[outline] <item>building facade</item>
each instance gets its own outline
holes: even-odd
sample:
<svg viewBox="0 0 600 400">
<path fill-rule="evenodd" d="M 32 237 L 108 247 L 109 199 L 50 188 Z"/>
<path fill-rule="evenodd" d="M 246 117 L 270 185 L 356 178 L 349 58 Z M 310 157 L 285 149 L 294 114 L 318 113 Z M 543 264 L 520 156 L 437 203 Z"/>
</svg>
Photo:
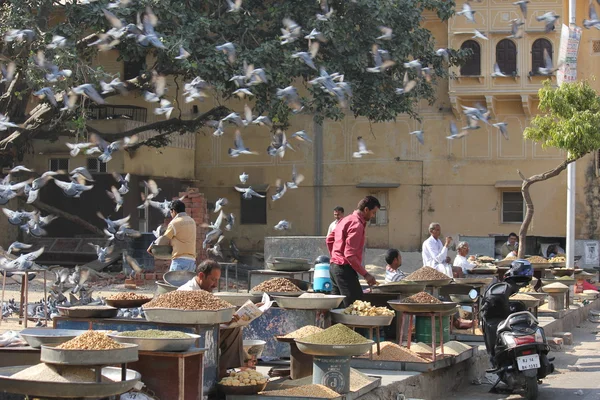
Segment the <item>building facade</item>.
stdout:
<svg viewBox="0 0 600 400">
<path fill-rule="evenodd" d="M 287 132 L 288 139 L 295 131 L 305 130 L 313 140 L 313 144 L 290 140 L 295 151 L 288 150 L 283 158 L 270 157 L 265 151 L 272 138 L 268 127 L 246 127 L 243 132 L 245 145 L 261 154 L 230 158 L 226 150 L 233 145 L 235 128 L 227 127 L 224 136 L 214 138 L 211 128 L 176 137 L 169 146 L 160 150 L 143 148 L 131 153 L 121 152 L 104 167 L 99 164 L 97 174 L 130 171 L 138 183 L 150 177 L 169 185 L 169 194 L 175 195 L 187 186 L 199 187 L 211 204 L 223 196 L 229 200 L 227 210 L 237 217 L 236 225 L 229 235 L 242 250 L 262 251 L 265 236 L 290 235 L 325 235 L 335 206 L 342 205 L 349 214 L 364 195 L 372 194 L 379 198 L 382 208 L 368 230 L 368 247 L 385 248 L 392 246 L 407 251 L 419 250 L 431 221 L 441 222 L 443 234 L 502 238 L 512 231 L 518 232 L 524 213 L 518 169 L 527 177 L 551 169 L 564 160 L 566 154 L 554 149 L 547 149 L 523 139 L 522 132 L 538 111 L 537 92 L 546 78 L 535 72 L 542 65 L 544 50 L 557 59 L 560 40 L 560 24 L 566 21 L 567 1 L 531 1 L 521 39 L 510 39 L 510 20 L 522 17 L 519 8 L 507 0 L 484 0 L 471 4 L 475 12 L 475 23 L 470 23 L 460 15 L 444 24 L 432 12 L 424 15 L 424 25 L 436 35 L 437 47 L 470 48 L 474 55 L 465 66 L 453 69 L 451 79 L 437 81 L 437 100 L 432 106 L 423 100 L 419 105 L 422 124 L 403 115 L 394 122 L 371 124 L 367 120 L 348 116 L 340 121 L 326 121 L 320 126 L 308 115 L 296 116 Z M 560 238 L 566 235 L 566 173 L 531 187 L 536 212 L 528 234 L 539 237 Z M 110 135 L 164 118 L 152 113 L 153 104 L 145 103 L 140 94 L 110 98 L 111 107 L 98 107 L 92 114 L 96 119 L 90 123 L 110 141 Z M 577 162 L 577 215 L 576 234 L 578 238 L 596 238 L 599 204 L 597 155 L 589 155 Z M 83 165 L 95 167 L 95 162 L 82 155 L 70 159 L 63 139 L 52 144 L 40 140 L 34 143 L 35 155 L 31 162 L 39 171 L 68 161 L 68 169 Z M 450 122 L 454 121 L 459 128 L 467 124 L 461 106 L 471 107 L 479 103 L 491 112 L 493 122 L 507 122 L 508 140 L 495 127 L 485 124 L 462 139 L 448 140 Z M 593 76 L 595 58 L 600 52 L 600 31 L 584 31 L 579 53 L 579 77 L 584 79 Z M 97 61 L 107 72 L 118 74 L 124 79 L 138 74 L 140 64 L 119 62 L 117 51 L 104 52 Z M 160 222 L 160 213 L 150 210 L 149 216 L 136 210 L 137 198 L 123 208 L 142 229 L 154 229 L 153 222 Z M 281 200 L 271 201 L 277 179 L 290 181 L 293 167 L 305 178 L 298 189 L 288 190 Z M 178 101 L 182 118 L 193 118 L 220 103 L 208 98 L 204 103 Z M 240 185 L 239 175 L 244 172 L 249 175 L 248 184 L 267 198 L 243 200 L 233 186 Z M 535 17 L 550 11 L 562 16 L 555 31 L 547 34 Z M 352 157 L 360 135 L 373 153 L 358 159 Z M 225 104 L 233 110 L 242 113 L 246 101 L 234 100 Z M 291 222 L 291 230 L 275 231 L 274 226 L 283 218 Z M 424 130 L 425 144 L 421 145 L 409 131 Z M 578 1 L 578 22 L 587 15 L 586 5 Z M 508 77 L 491 77 L 495 63 Z M 487 35 L 488 40 L 473 38 L 474 28 Z M 169 87 L 173 94 L 176 88 L 171 81 Z"/>
</svg>

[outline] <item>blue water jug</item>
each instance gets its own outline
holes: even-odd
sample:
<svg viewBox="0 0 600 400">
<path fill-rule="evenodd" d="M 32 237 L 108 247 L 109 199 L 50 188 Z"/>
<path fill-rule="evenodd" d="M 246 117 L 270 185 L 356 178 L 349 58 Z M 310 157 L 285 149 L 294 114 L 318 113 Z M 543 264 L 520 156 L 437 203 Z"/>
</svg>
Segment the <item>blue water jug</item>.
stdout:
<svg viewBox="0 0 600 400">
<path fill-rule="evenodd" d="M 318 293 L 330 293 L 332 289 L 332 284 L 330 276 L 330 267 L 329 258 L 325 256 L 321 256 L 317 258 L 314 269 L 313 290 Z"/>
</svg>

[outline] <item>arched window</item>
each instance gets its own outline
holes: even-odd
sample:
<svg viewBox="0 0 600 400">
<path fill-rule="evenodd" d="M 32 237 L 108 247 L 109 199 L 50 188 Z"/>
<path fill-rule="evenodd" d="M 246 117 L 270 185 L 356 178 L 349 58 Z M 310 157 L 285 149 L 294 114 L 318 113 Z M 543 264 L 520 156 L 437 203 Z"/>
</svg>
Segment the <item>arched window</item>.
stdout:
<svg viewBox="0 0 600 400">
<path fill-rule="evenodd" d="M 499 67 L 501 72 L 507 75 L 511 75 L 517 72 L 517 51 L 516 46 L 514 42 L 508 39 L 503 39 L 497 44 L 496 49 L 496 62 Z"/>
<path fill-rule="evenodd" d="M 531 63 L 532 69 L 531 68 L 532 75 L 539 75 L 539 67 L 545 67 L 544 56 L 544 51 L 545 49 L 552 60 L 553 58 L 553 53 L 552 44 L 549 40 L 541 38 L 534 41 L 532 47 L 531 53 L 532 57 Z"/>
<path fill-rule="evenodd" d="M 481 75 L 481 48 L 478 42 L 471 40 L 467 40 L 461 45 L 461 49 L 470 49 L 472 53 L 464 65 L 460 67 L 460 76 L 477 76 Z"/>
</svg>

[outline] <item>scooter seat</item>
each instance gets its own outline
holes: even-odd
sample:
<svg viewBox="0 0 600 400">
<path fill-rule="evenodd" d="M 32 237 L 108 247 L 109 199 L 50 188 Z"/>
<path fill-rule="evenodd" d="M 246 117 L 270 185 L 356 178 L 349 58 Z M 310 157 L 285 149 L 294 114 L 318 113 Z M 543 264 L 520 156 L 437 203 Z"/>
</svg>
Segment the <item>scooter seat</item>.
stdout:
<svg viewBox="0 0 600 400">
<path fill-rule="evenodd" d="M 512 326 L 517 325 L 526 325 L 530 326 L 539 324 L 534 315 L 527 311 L 522 311 L 510 315 L 503 321 L 498 325 L 497 332 L 498 334 L 504 332 L 512 330 Z"/>
</svg>

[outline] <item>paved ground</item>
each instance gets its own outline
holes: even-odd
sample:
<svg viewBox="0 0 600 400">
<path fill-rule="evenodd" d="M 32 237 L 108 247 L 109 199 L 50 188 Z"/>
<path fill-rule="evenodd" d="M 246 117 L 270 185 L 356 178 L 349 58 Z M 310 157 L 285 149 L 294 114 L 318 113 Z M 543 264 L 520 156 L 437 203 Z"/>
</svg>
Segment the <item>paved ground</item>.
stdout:
<svg viewBox="0 0 600 400">
<path fill-rule="evenodd" d="M 600 400 L 600 325 L 586 321 L 572 331 L 574 338 L 574 346 L 564 346 L 560 351 L 551 353 L 557 359 L 553 362 L 558 371 L 546 378 L 540 388 L 539 400 L 562 400 L 566 399 L 583 400 Z M 479 385 L 472 385 L 451 397 L 456 399 L 467 400 L 520 399 L 518 395 L 503 395 L 487 393 L 492 385 L 486 383 Z"/>
</svg>

